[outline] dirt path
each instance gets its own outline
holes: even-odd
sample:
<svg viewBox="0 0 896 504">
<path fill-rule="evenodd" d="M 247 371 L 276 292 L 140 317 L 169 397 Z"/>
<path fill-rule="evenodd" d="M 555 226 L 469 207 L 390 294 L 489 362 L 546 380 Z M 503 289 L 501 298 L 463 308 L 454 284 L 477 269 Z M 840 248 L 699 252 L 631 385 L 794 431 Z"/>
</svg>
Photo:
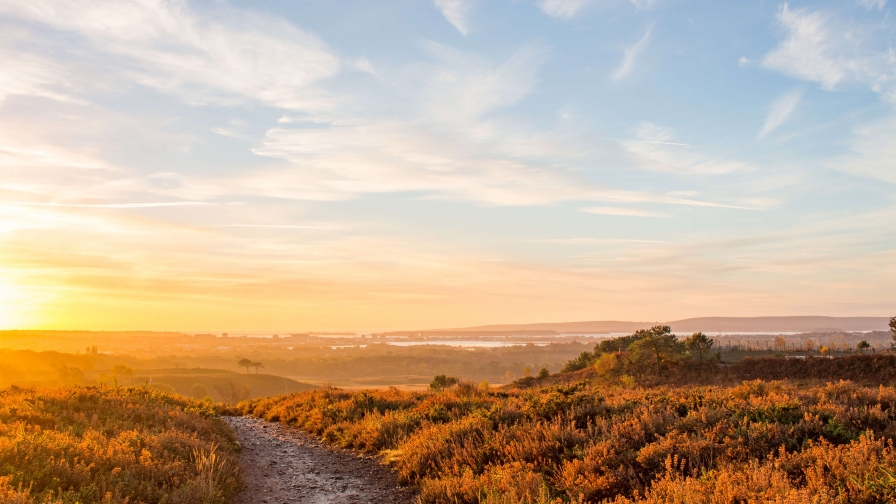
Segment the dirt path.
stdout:
<svg viewBox="0 0 896 504">
<path fill-rule="evenodd" d="M 305 433 L 278 424 L 247 417 L 224 417 L 234 430 L 243 448 L 240 460 L 244 473 L 245 489 L 234 499 L 233 504 L 302 504 L 395 503 L 408 504 L 416 502 L 413 490 L 399 487 L 392 472 L 373 459 L 361 458 L 347 451 L 331 449 Z"/>
</svg>

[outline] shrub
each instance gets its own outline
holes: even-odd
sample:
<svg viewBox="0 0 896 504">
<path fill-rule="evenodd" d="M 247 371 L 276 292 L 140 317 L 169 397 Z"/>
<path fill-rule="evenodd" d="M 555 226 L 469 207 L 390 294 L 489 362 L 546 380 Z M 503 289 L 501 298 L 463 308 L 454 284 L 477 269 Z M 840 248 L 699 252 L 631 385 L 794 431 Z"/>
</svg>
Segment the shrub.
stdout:
<svg viewBox="0 0 896 504">
<path fill-rule="evenodd" d="M 236 453 L 238 446 L 229 428 L 217 417 L 214 406 L 142 387 L 114 388 L 79 387 L 66 389 L 43 390 L 12 388 L 0 391 L 0 503 L 125 503 L 129 502 L 204 503 L 226 503 L 240 488 L 240 476 Z"/>
<path fill-rule="evenodd" d="M 438 391 L 457 385 L 459 380 L 455 377 L 443 375 L 436 375 L 433 379 L 429 386 L 430 390 Z"/>
<path fill-rule="evenodd" d="M 594 353 L 590 352 L 582 352 L 579 356 L 567 362 L 561 370 L 560 373 L 565 373 L 572 372 L 587 368 L 588 366 L 592 365 L 596 357 Z"/>
<path fill-rule="evenodd" d="M 588 381 L 537 388 L 501 389 L 459 394 L 456 388 L 439 392 L 363 391 L 315 391 L 247 401 L 237 406 L 240 411 L 292 424 L 342 446 L 385 456 L 402 481 L 418 485 L 422 503 L 689 502 L 767 502 L 783 496 L 781 502 L 888 502 L 896 495 L 896 388 L 884 386 L 867 387 L 847 381 L 815 384 L 754 380 L 731 386 L 638 386 L 629 375 L 620 375 L 616 384 Z"/>
</svg>

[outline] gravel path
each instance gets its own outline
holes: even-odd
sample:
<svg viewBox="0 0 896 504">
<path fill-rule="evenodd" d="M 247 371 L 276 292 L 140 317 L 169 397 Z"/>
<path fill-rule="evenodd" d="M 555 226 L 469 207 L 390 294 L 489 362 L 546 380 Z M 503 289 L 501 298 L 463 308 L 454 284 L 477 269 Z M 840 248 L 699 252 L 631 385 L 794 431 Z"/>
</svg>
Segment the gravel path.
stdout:
<svg viewBox="0 0 896 504">
<path fill-rule="evenodd" d="M 225 421 L 233 428 L 243 448 L 239 461 L 243 469 L 245 489 L 234 499 L 233 504 L 308 504 L 391 503 L 410 504 L 417 501 L 412 489 L 398 487 L 394 474 L 374 459 L 358 457 L 350 452 L 329 448 L 311 436 L 295 429 L 249 417 L 224 417 Z"/>
</svg>

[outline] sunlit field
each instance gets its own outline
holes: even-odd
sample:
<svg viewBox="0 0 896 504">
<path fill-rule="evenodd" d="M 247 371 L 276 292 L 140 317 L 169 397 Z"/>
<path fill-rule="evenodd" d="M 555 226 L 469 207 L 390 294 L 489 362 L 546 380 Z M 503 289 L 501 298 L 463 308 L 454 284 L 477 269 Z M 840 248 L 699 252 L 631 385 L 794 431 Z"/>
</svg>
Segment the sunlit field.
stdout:
<svg viewBox="0 0 896 504">
<path fill-rule="evenodd" d="M 237 448 L 235 439 L 227 426 L 216 417 L 214 405 L 137 387 L 76 387 L 60 389 L 28 389 L 13 387 L 0 392 L 0 504 L 172 503 L 189 504 L 199 503 L 224 504 L 240 489 L 240 471 L 235 455 Z"/>
<path fill-rule="evenodd" d="M 848 382 L 806 385 L 756 380 L 733 386 L 706 386 L 650 387 L 601 384 L 587 381 L 525 390 L 496 390 L 464 383 L 444 392 L 411 393 L 394 390 L 353 392 L 326 390 L 245 402 L 238 411 L 297 426 L 334 444 L 385 457 L 406 483 L 420 485 L 422 503 L 676 502 L 685 503 L 782 502 L 882 502 L 896 499 L 896 412 L 896 388 L 889 386 L 867 387 Z"/>
</svg>

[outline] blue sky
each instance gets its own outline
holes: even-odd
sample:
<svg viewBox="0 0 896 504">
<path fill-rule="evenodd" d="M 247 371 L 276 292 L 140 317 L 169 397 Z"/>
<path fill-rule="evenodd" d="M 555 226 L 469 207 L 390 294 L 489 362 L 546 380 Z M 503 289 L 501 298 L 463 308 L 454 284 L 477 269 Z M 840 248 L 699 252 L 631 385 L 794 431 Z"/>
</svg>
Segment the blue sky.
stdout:
<svg viewBox="0 0 896 504">
<path fill-rule="evenodd" d="M 605 319 L 662 320 L 705 315 L 887 315 L 896 310 L 896 204 L 896 55 L 892 6 L 885 0 L 786 3 L 644 0 L 240 2 L 6 0 L 0 7 L 0 300 L 0 326 L 44 327 L 285 330 L 438 327 L 486 323 Z"/>
</svg>

